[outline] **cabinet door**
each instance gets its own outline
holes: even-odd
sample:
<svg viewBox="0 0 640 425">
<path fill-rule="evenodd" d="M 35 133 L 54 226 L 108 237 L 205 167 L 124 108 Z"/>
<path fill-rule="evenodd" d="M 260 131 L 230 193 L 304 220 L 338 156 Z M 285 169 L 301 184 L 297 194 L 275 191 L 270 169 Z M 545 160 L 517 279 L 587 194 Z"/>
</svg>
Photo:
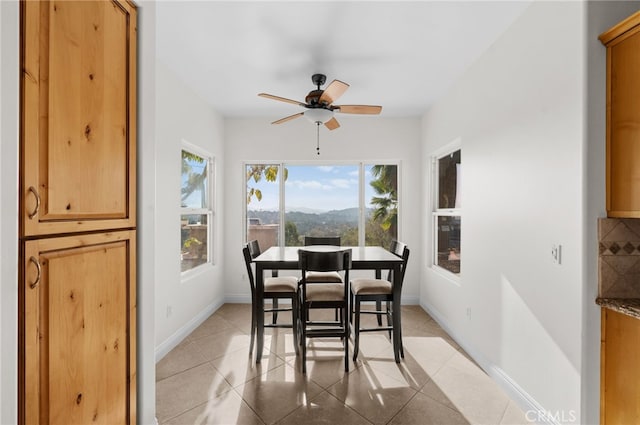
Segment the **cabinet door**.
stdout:
<svg viewBox="0 0 640 425">
<path fill-rule="evenodd" d="M 24 302 L 24 385 L 25 389 L 24 424 L 135 424 L 136 388 L 136 339 L 135 231 L 122 231 L 106 234 L 96 234 L 25 241 L 24 253 L 22 298 Z"/>
<path fill-rule="evenodd" d="M 110 1 L 22 1 L 22 30 L 23 58 L 22 77 L 21 192 L 22 236 L 27 236 L 107 229 L 135 227 L 135 159 L 136 137 L 135 119 L 136 67 L 136 11 L 128 2 Z"/>
<path fill-rule="evenodd" d="M 608 217 L 640 217 L 640 14 L 637 13 L 599 37 L 607 46 L 607 207 Z"/>
<path fill-rule="evenodd" d="M 640 319 L 606 309 L 603 309 L 603 348 L 601 361 L 603 362 L 602 370 L 601 395 L 601 423 L 606 424 L 640 424 Z"/>
</svg>

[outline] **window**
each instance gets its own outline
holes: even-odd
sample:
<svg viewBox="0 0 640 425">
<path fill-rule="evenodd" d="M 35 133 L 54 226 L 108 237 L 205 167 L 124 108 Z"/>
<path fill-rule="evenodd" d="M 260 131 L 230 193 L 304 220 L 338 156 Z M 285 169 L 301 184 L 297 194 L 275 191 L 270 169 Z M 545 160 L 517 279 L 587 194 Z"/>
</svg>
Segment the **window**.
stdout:
<svg viewBox="0 0 640 425">
<path fill-rule="evenodd" d="M 211 246 L 211 226 L 213 213 L 211 192 L 213 172 L 213 161 L 211 156 L 184 142 L 181 154 L 182 165 L 181 182 L 181 210 L 180 221 L 181 235 L 181 248 L 180 252 L 181 264 L 181 271 L 185 272 L 212 261 Z"/>
<path fill-rule="evenodd" d="M 285 164 L 245 164 L 247 204 L 246 215 L 247 225 L 246 240 L 258 240 L 262 251 L 273 245 L 303 246 L 304 236 L 340 236 L 342 246 L 374 245 L 389 246 L 392 239 L 398 238 L 398 201 L 397 197 L 398 179 L 398 164 L 367 164 L 363 163 L 311 165 L 289 163 Z"/>
<path fill-rule="evenodd" d="M 449 151 L 443 155 L 435 156 L 433 161 L 434 167 L 434 210 L 433 214 L 434 238 L 434 253 L 433 264 L 457 275 L 460 273 L 461 255 L 461 199 L 460 195 L 461 175 L 461 151 L 457 142 L 458 149 Z"/>
</svg>

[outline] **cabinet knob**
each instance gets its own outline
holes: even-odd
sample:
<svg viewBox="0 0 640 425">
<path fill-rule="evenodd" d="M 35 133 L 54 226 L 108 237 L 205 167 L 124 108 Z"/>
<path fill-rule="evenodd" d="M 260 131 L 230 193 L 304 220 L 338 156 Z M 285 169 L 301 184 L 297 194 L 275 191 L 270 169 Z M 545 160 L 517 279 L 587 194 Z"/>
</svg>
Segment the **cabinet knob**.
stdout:
<svg viewBox="0 0 640 425">
<path fill-rule="evenodd" d="M 39 211 L 41 200 L 39 195 L 36 189 L 32 186 L 30 186 L 28 190 L 33 193 L 36 199 L 36 204 L 35 208 L 32 213 L 28 214 L 28 219 L 32 219 L 36 216 Z"/>
<path fill-rule="evenodd" d="M 31 256 L 29 260 L 31 262 L 36 265 L 37 271 L 37 276 L 34 282 L 30 284 L 30 289 L 35 289 L 38 285 L 40 283 L 41 275 L 41 266 L 38 260 L 38 259 L 33 256 Z"/>
</svg>

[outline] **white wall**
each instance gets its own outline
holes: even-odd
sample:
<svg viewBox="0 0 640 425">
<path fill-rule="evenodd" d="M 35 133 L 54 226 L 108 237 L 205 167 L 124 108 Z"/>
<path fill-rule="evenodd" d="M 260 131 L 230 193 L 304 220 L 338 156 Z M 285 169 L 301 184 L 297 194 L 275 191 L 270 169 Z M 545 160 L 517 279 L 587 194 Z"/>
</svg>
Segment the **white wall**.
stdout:
<svg viewBox="0 0 640 425">
<path fill-rule="evenodd" d="M 596 37 L 618 22 L 640 9 L 640 1 L 592 1 L 587 4 L 586 46 L 587 84 L 587 93 L 585 114 L 587 135 L 584 174 L 584 232 L 585 236 L 584 257 L 583 325 L 584 329 L 582 378 L 582 395 L 583 423 L 599 424 L 600 380 L 600 308 L 592 301 L 598 296 L 598 283 L 597 258 L 598 254 L 597 217 L 606 217 L 605 200 L 605 136 L 606 125 L 605 121 L 606 105 L 606 49 Z"/>
<path fill-rule="evenodd" d="M 155 161 L 156 139 L 155 135 L 156 109 L 156 87 L 155 82 L 156 46 L 155 1 L 140 1 L 138 5 L 138 98 L 137 183 L 137 298 L 138 325 L 137 332 L 137 375 L 138 383 L 137 406 L 137 421 L 142 425 L 150 425 L 155 423 L 155 295 L 155 226 L 156 202 L 156 168 Z"/>
<path fill-rule="evenodd" d="M 18 137 L 19 61 L 19 7 L 17 1 L 0 1 L 0 163 L 0 333 L 3 348 L 0 352 L 0 424 L 17 423 L 17 349 L 17 337 L 18 229 L 18 153 L 19 141 Z"/>
<path fill-rule="evenodd" d="M 269 123 L 279 117 L 252 119 L 225 119 L 225 138 L 226 148 L 224 173 L 226 194 L 225 201 L 225 291 L 227 302 L 250 302 L 249 284 L 241 278 L 246 271 L 242 254 L 244 224 L 243 215 L 246 182 L 244 178 L 243 161 L 304 161 L 310 164 L 344 161 L 377 160 L 401 160 L 399 238 L 407 243 L 412 250 L 403 287 L 403 302 L 418 303 L 419 268 L 422 220 L 420 212 L 422 193 L 420 150 L 420 122 L 418 118 L 391 119 L 380 116 L 351 116 L 339 115 L 341 128 L 331 131 L 321 128 L 320 135 L 320 156 L 316 155 L 316 126 L 303 117 L 279 126 Z"/>
<path fill-rule="evenodd" d="M 577 2 L 534 2 L 501 38 L 466 72 L 449 93 L 425 114 L 423 120 L 425 180 L 429 178 L 429 157 L 435 149 L 460 136 L 462 141 L 462 266 L 460 283 L 453 283 L 426 266 L 422 272 L 421 302 L 477 361 L 526 407 L 575 418 L 580 423 L 581 402 L 583 267 L 583 181 L 585 80 L 584 47 L 585 4 Z M 427 227 L 424 234 L 425 264 L 430 264 L 432 231 Z M 562 265 L 553 264 L 550 253 L 552 244 L 562 244 Z M 432 208 L 427 198 L 423 208 Z"/>
<path fill-rule="evenodd" d="M 222 304 L 224 300 L 224 284 L 222 272 L 224 261 L 223 253 L 226 248 L 223 244 L 224 214 L 223 210 L 225 191 L 223 184 L 225 163 L 223 141 L 223 119 L 195 93 L 185 85 L 162 62 L 157 62 L 156 75 L 156 129 L 157 145 L 155 161 L 156 165 L 156 188 L 158 192 L 156 206 L 155 227 L 155 291 L 156 361 L 164 355 Z M 213 253 L 215 266 L 203 266 L 202 271 L 181 282 L 179 250 L 180 244 L 180 231 L 181 143 L 183 139 L 213 155 L 216 169 L 215 192 L 216 213 L 214 217 Z M 171 307 L 172 313 L 168 318 L 167 307 Z"/>
</svg>

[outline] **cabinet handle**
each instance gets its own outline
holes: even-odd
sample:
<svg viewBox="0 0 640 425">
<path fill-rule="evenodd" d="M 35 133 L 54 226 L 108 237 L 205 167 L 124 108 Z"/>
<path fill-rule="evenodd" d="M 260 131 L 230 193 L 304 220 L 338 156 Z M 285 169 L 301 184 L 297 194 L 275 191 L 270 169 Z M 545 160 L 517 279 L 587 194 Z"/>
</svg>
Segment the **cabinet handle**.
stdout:
<svg viewBox="0 0 640 425">
<path fill-rule="evenodd" d="M 29 284 L 31 289 L 35 289 L 38 285 L 40 283 L 41 275 L 41 266 L 38 260 L 33 256 L 31 256 L 29 260 L 31 262 L 36 265 L 37 271 L 37 275 L 36 279 L 33 283 Z"/>
<path fill-rule="evenodd" d="M 33 193 L 36 199 L 36 205 L 34 210 L 32 213 L 28 214 L 28 219 L 32 219 L 35 217 L 39 210 L 41 201 L 40 197 L 36 189 L 32 186 L 30 186 L 28 190 Z"/>
</svg>

